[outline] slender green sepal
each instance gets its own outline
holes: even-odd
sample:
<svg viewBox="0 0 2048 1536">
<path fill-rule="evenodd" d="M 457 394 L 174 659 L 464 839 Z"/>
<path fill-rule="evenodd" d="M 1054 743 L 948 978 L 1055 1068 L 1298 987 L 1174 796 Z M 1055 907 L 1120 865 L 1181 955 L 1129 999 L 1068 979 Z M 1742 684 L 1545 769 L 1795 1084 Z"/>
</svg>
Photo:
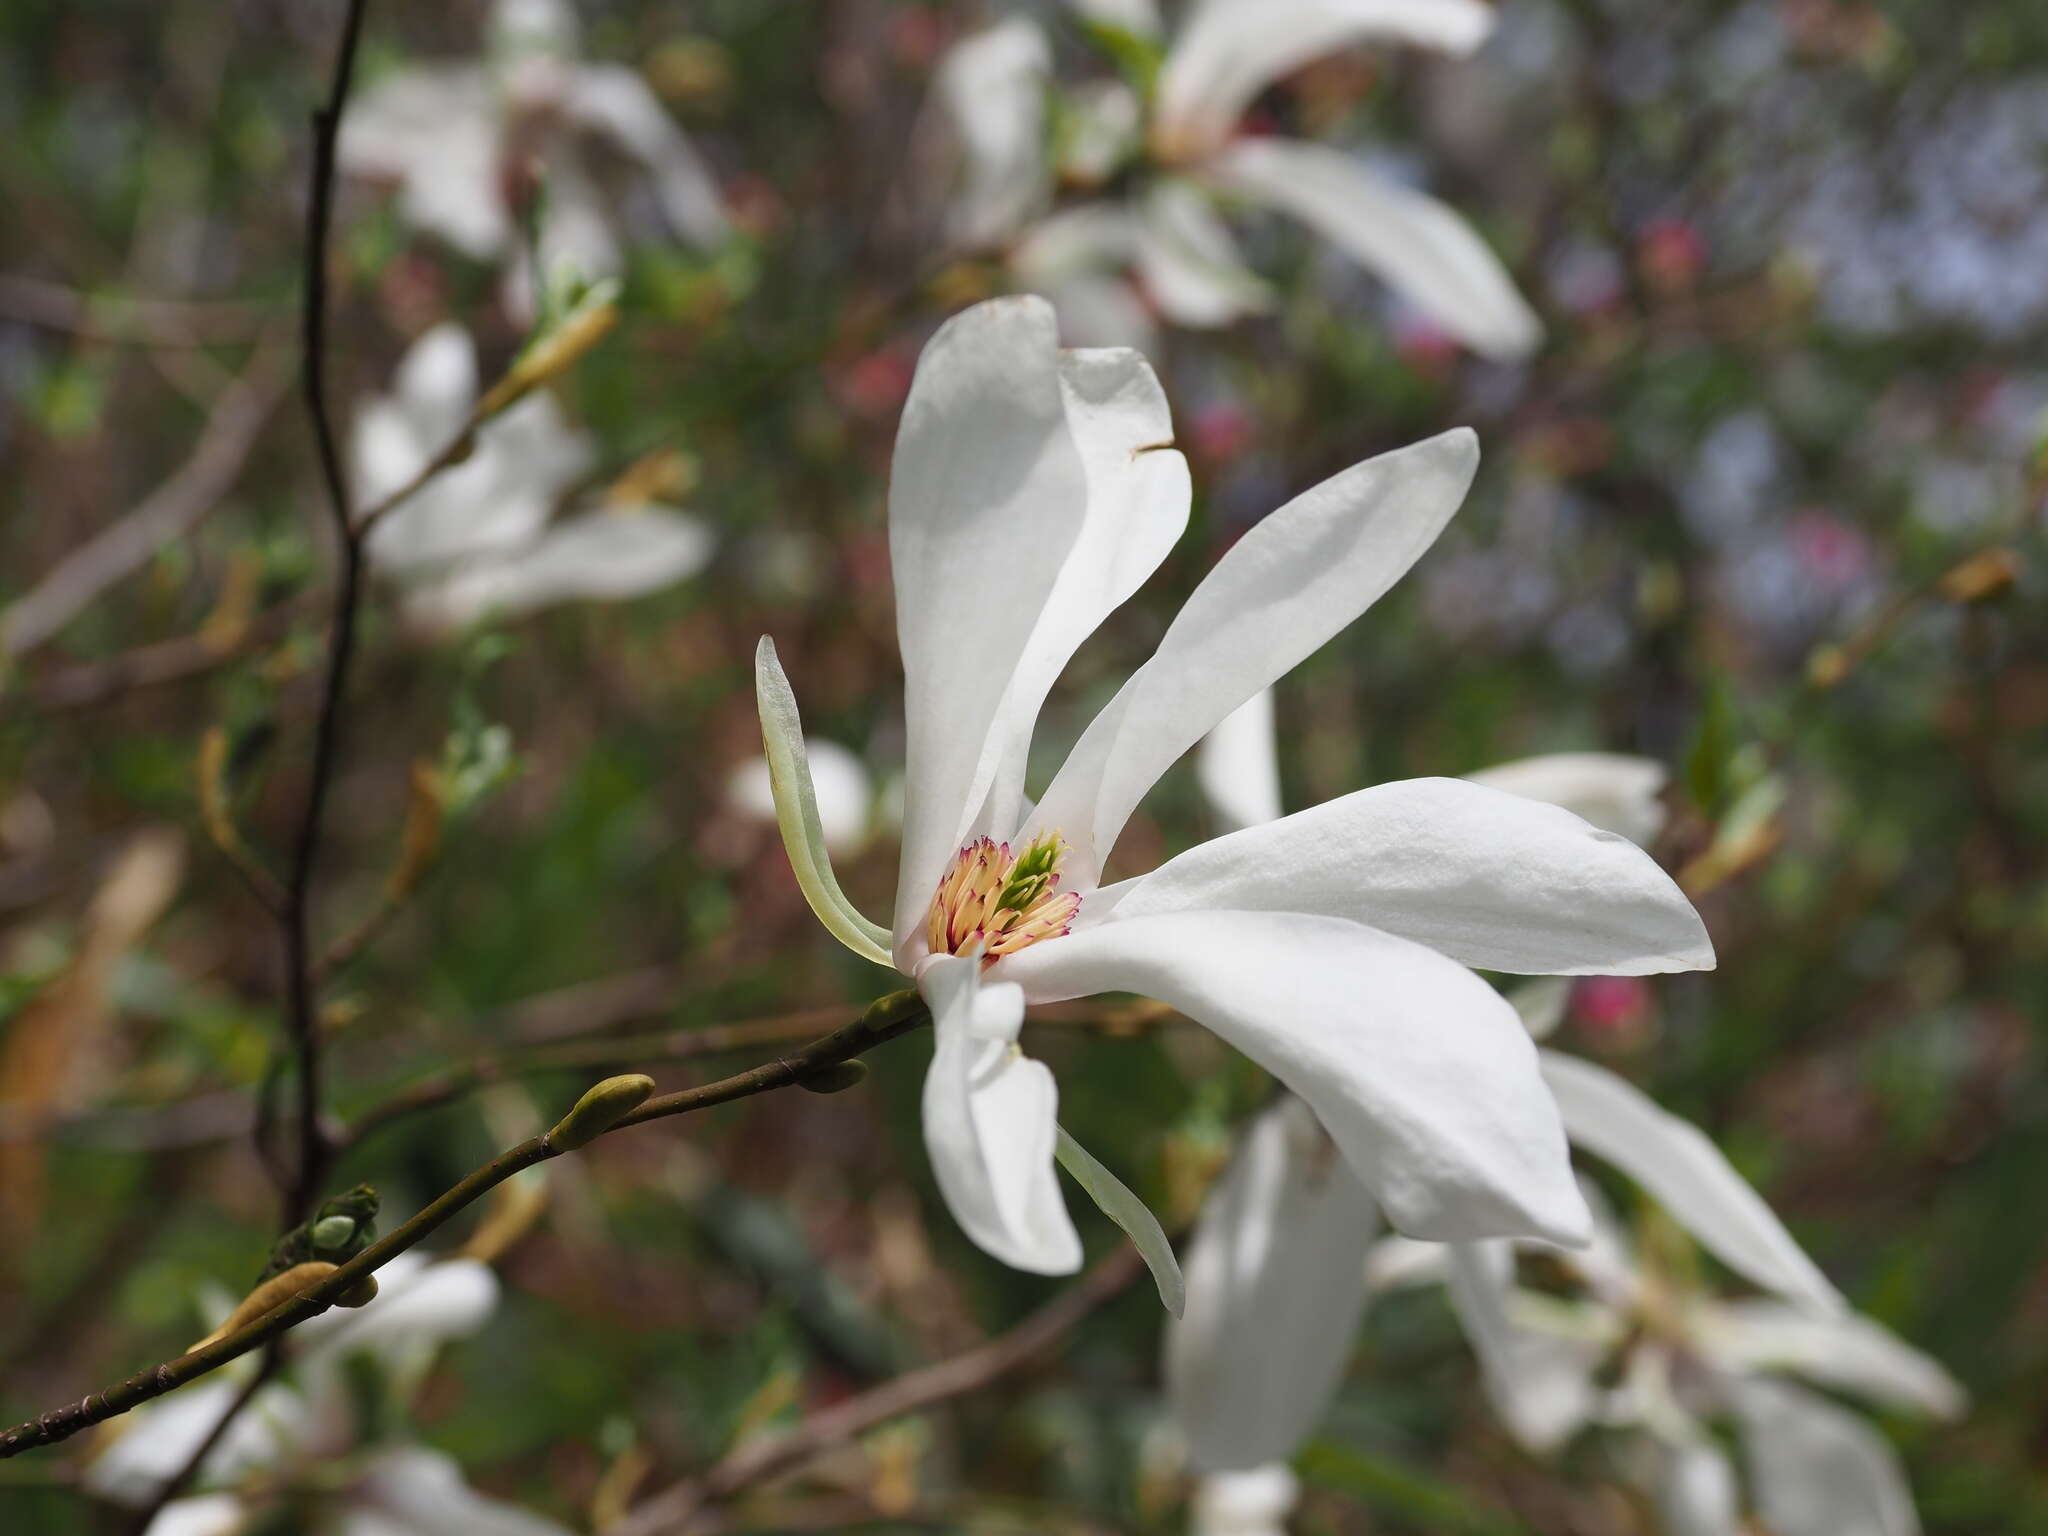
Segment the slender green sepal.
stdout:
<svg viewBox="0 0 2048 1536">
<path fill-rule="evenodd" d="M 1143 1201 L 1060 1127 L 1057 1131 L 1056 1155 L 1060 1163 L 1105 1214 L 1126 1233 L 1151 1271 L 1163 1306 L 1175 1317 L 1181 1317 L 1186 1300 L 1183 1276 L 1164 1229 Z"/>
<path fill-rule="evenodd" d="M 842 891 L 830 866 L 804 745 L 800 717 L 794 695 L 778 661 L 772 640 L 764 635 L 757 650 L 757 699 L 778 824 L 791 866 L 808 903 L 830 933 L 858 955 L 884 966 L 892 966 L 889 931 L 862 916 Z"/>
</svg>

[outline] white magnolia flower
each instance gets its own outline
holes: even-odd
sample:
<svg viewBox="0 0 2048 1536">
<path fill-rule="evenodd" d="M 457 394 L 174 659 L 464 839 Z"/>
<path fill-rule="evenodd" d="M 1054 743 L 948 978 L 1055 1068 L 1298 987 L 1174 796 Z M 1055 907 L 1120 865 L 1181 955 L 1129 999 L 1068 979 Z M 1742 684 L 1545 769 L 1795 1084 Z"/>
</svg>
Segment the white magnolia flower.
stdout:
<svg viewBox="0 0 2048 1536">
<path fill-rule="evenodd" d="M 337 154 L 343 171 L 397 184 L 399 214 L 475 259 L 511 261 L 521 276 L 515 290 L 530 307 L 532 287 L 517 213 L 507 193 L 533 165 L 546 188 L 536 240 L 544 273 L 567 261 L 586 278 L 613 275 L 622 265 L 614 219 L 585 157 L 581 140 L 600 137 L 643 166 L 660 213 L 679 236 L 703 249 L 724 240 L 730 228 L 716 183 L 641 76 L 626 66 L 581 62 L 577 18 L 566 0 L 498 0 L 492 12 L 484 62 L 414 66 L 391 73 L 362 93 L 343 123 Z"/>
<path fill-rule="evenodd" d="M 1286 1520 L 1299 1498 L 1299 1483 L 1292 1471 L 1283 1465 L 1272 1465 L 1249 1471 L 1213 1474 L 1200 1480 L 1191 1501 L 1190 1536 L 1283 1536 Z"/>
<path fill-rule="evenodd" d="M 804 741 L 824 846 L 834 857 L 849 857 L 865 850 L 877 830 L 877 795 L 873 780 L 861 758 L 846 746 L 813 735 Z M 728 777 L 726 796 L 728 806 L 751 821 L 773 822 L 777 816 L 770 765 L 765 757 L 756 757 L 739 764 Z"/>
<path fill-rule="evenodd" d="M 944 325 L 921 356 L 897 437 L 889 505 L 891 555 L 906 688 L 907 785 L 897 903 L 888 929 L 854 911 L 832 877 L 807 792 L 796 703 L 765 639 L 756 674 L 785 840 L 805 893 L 829 930 L 861 954 L 913 977 L 931 1007 L 937 1043 L 923 1098 L 926 1138 L 942 1194 L 974 1242 L 1020 1269 L 1069 1273 L 1082 1255 L 1053 1174 L 1056 1091 L 1050 1072 L 1016 1045 L 1026 1005 L 1125 990 L 1151 995 L 1210 1027 L 1304 1097 L 1399 1228 L 1438 1238 L 1523 1233 L 1579 1242 L 1586 1218 L 1532 1045 L 1513 1009 L 1469 970 L 1641 973 L 1712 965 L 1705 929 L 1676 887 L 1640 850 L 1557 809 L 1454 779 L 1387 784 L 1193 849 L 1138 878 L 1103 885 L 1101 871 L 1127 820 L 1156 779 L 1216 724 L 1363 612 L 1427 549 L 1461 501 L 1478 462 L 1473 434 L 1460 430 L 1357 465 L 1292 500 L 1236 543 L 1199 586 L 1148 661 L 1098 715 L 1034 805 L 1023 783 L 1035 716 L 1080 642 L 1160 563 L 1187 520 L 1190 487 L 1159 385 L 1141 355 L 1125 350 L 1060 352 L 1050 305 L 1028 296 L 980 304 Z"/>
<path fill-rule="evenodd" d="M 1345 1164 L 1309 1106 L 1288 1096 L 1256 1120 L 1204 1210 L 1188 1260 L 1186 1317 L 1168 1336 L 1167 1378 L 1174 1415 L 1198 1467 L 1215 1470 L 1249 1469 L 1290 1457 L 1322 1417 L 1344 1373 L 1367 1298 L 1367 1253 L 1380 1219 L 1368 1187 Z M 1571 1143 L 1625 1171 L 1732 1267 L 1760 1285 L 1813 1308 L 1838 1309 L 1839 1296 L 1755 1193 L 1695 1127 L 1667 1114 L 1619 1076 L 1593 1064 L 1544 1048 L 1537 1057 Z M 1483 771 L 1464 782 L 1560 805 L 1617 838 L 1623 830 L 1648 841 L 1662 826 L 1663 769 L 1645 760 L 1612 754 L 1576 753 L 1534 758 Z M 1213 808 L 1230 825 L 1253 828 L 1279 821 L 1282 806 L 1271 697 L 1262 692 L 1221 722 L 1201 744 L 1197 774 Z M 1569 983 L 1550 978 L 1525 984 L 1513 998 L 1531 1034 L 1541 1038 L 1561 1016 Z M 1428 1271 L 1434 1250 L 1415 1245 L 1374 1255 L 1382 1267 L 1414 1260 Z M 1532 1415 L 1576 1409 L 1531 1394 Z"/>
<path fill-rule="evenodd" d="M 1149 307 L 1176 325 L 1214 328 L 1271 305 L 1271 290 L 1244 262 L 1218 204 L 1240 203 L 1284 213 L 1362 264 L 1457 340 L 1483 355 L 1508 358 L 1529 353 L 1540 340 L 1540 324 L 1488 247 L 1450 207 L 1327 145 L 1239 132 L 1245 111 L 1264 87 L 1323 54 L 1360 41 L 1389 41 L 1460 55 L 1476 49 L 1493 27 L 1493 8 L 1479 0 L 1190 0 L 1169 43 L 1155 6 L 1142 0 L 1068 0 L 1082 18 L 1163 53 L 1149 102 L 1121 83 L 1096 81 L 1060 100 L 1059 134 L 1047 133 L 1052 52 L 1034 22 L 1016 17 L 958 44 L 936 72 L 935 101 L 957 144 L 961 173 L 948 234 L 964 248 L 1010 243 L 1009 258 L 1020 284 L 1049 293 L 1076 332 L 1104 341 L 1143 342 L 1149 333 Z M 1131 191 L 1080 202 L 1043 217 L 1057 174 L 1071 182 L 1102 187 L 1142 155 L 1144 172 L 1125 179 Z M 1053 137 L 1062 145 L 1057 166 L 1045 154 Z"/>
<path fill-rule="evenodd" d="M 469 457 L 435 477 L 370 531 L 369 560 L 403 587 L 408 618 L 428 629 L 458 628 L 488 615 L 515 616 L 563 600 L 621 600 L 658 589 L 699 571 L 711 553 L 710 535 L 699 521 L 671 509 L 650 506 L 593 510 L 551 523 L 554 506 L 590 469 L 594 454 L 588 439 L 569 425 L 549 392 L 537 389 L 483 426 Z M 354 423 L 352 453 L 357 504 L 368 508 L 411 480 L 461 429 L 478 399 L 477 359 L 468 333 L 446 321 L 419 338 L 398 366 L 393 393 L 364 401 Z"/>
<path fill-rule="evenodd" d="M 388 1402 L 399 1409 L 410 1401 L 441 1344 L 479 1331 L 496 1305 L 499 1285 L 487 1266 L 467 1259 L 434 1263 L 408 1252 L 379 1271 L 380 1294 L 360 1311 L 329 1311 L 300 1325 L 290 1336 L 296 1354 L 287 1377 L 262 1388 L 203 1462 L 197 1482 L 217 1490 L 175 1500 L 158 1512 L 146 1536 L 228 1536 L 254 1526 L 273 1496 L 305 1472 L 322 1494 L 310 1531 L 317 1536 L 567 1536 L 563 1526 L 474 1493 L 448 1457 L 406 1443 L 363 1444 L 358 1416 L 361 1378 L 350 1362 L 367 1356 Z M 232 1368 L 132 1412 L 85 1474 L 87 1489 L 117 1504 L 145 1505 L 199 1448 L 243 1389 Z"/>
</svg>

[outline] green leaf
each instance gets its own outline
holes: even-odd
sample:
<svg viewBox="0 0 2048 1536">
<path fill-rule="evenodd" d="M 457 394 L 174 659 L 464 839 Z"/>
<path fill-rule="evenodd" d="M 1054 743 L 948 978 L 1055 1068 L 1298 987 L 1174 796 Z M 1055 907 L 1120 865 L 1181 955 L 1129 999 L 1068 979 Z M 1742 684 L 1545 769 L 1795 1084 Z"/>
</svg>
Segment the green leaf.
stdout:
<svg viewBox="0 0 2048 1536">
<path fill-rule="evenodd" d="M 790 863 L 808 903 L 829 932 L 857 954 L 882 966 L 892 966 L 889 931 L 866 919 L 843 893 L 831 868 L 804 744 L 799 710 L 770 638 L 763 636 L 756 653 L 757 700 L 778 823 Z"/>
<path fill-rule="evenodd" d="M 1181 1271 L 1163 1228 L 1143 1201 L 1080 1145 L 1061 1127 L 1057 1127 L 1056 1155 L 1060 1163 L 1105 1214 L 1127 1234 L 1151 1271 L 1162 1303 L 1175 1318 L 1183 1314 L 1186 1289 Z"/>
</svg>

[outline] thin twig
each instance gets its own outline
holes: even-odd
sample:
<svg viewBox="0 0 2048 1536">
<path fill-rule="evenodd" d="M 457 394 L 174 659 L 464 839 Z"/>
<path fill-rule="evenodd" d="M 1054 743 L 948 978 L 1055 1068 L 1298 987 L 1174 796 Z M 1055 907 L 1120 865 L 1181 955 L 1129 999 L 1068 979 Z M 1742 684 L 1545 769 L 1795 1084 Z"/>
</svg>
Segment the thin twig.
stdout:
<svg viewBox="0 0 2048 1536">
<path fill-rule="evenodd" d="M 50 281 L 0 273 L 0 318 L 93 341 L 177 349 L 252 342 L 269 327 L 275 315 L 267 306 L 243 301 L 171 300 L 91 294 Z"/>
<path fill-rule="evenodd" d="M 310 899 L 327 800 L 338 754 L 343 698 L 355 641 L 363 565 L 363 547 L 352 529 L 349 498 L 326 397 L 326 273 L 337 141 L 351 85 L 366 0 L 348 0 L 327 100 L 313 115 L 313 156 L 304 257 L 302 387 L 338 547 L 338 568 L 327 656 L 307 791 L 291 855 L 282 915 L 289 1030 L 297 1070 L 299 1155 L 295 1177 L 285 1199 L 284 1224 L 288 1227 L 311 1209 L 330 1158 L 321 1120 L 321 1049 L 310 931 Z"/>
<path fill-rule="evenodd" d="M 1126 1289 L 1143 1269 L 1137 1250 L 1125 1245 L 1010 1331 L 965 1353 L 904 1374 L 839 1402 L 788 1430 L 747 1441 L 699 1477 L 679 1482 L 635 1507 L 623 1520 L 605 1529 L 601 1536 L 658 1536 L 690 1530 L 694 1516 L 759 1482 L 789 1470 L 890 1421 L 979 1389 L 1015 1370 L 1045 1360 L 1051 1347 L 1099 1306 Z"/>
<path fill-rule="evenodd" d="M 199 1474 L 206 1461 L 220 1443 L 233 1423 L 277 1373 L 283 1358 L 279 1344 L 275 1342 L 265 1351 L 260 1367 L 221 1414 L 207 1434 L 186 1458 L 131 1517 L 127 1529 L 130 1536 L 145 1536 L 164 1507 L 181 1494 Z"/>
<path fill-rule="evenodd" d="M 204 1375 L 257 1348 L 332 1305 L 336 1298 L 413 1246 L 493 1188 L 525 1169 L 563 1154 L 543 1135 L 518 1144 L 468 1175 L 396 1229 L 316 1283 L 242 1329 L 0 1433 L 0 1460 L 65 1439 Z M 789 1054 L 711 1083 L 652 1098 L 608 1128 L 605 1134 L 783 1088 L 864 1053 L 923 1024 L 929 1017 L 916 991 L 905 990 L 877 999 L 857 1020 Z"/>
<path fill-rule="evenodd" d="M 35 586 L 0 613 L 0 650 L 18 657 L 47 642 L 107 588 L 137 570 L 167 544 L 182 536 L 229 491 L 254 447 L 273 408 L 282 397 L 287 376 L 275 349 L 262 348 L 223 392 L 190 455 L 173 474 L 125 515 L 58 562 Z"/>
</svg>

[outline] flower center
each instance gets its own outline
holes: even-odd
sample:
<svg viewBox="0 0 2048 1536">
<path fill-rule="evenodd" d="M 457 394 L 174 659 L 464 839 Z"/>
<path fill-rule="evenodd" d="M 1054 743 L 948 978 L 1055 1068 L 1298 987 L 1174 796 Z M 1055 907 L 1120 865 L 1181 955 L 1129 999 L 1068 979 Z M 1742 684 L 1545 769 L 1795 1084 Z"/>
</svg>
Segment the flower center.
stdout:
<svg viewBox="0 0 2048 1536">
<path fill-rule="evenodd" d="M 1014 853 L 1009 844 L 982 838 L 962 848 L 952 868 L 940 880 L 928 913 L 927 936 L 932 953 L 960 955 L 979 943 L 987 963 L 1045 939 L 1066 935 L 1082 901 L 1079 893 L 1061 892 L 1059 868 L 1067 852 L 1067 841 L 1054 831 L 1043 835 Z"/>
</svg>

